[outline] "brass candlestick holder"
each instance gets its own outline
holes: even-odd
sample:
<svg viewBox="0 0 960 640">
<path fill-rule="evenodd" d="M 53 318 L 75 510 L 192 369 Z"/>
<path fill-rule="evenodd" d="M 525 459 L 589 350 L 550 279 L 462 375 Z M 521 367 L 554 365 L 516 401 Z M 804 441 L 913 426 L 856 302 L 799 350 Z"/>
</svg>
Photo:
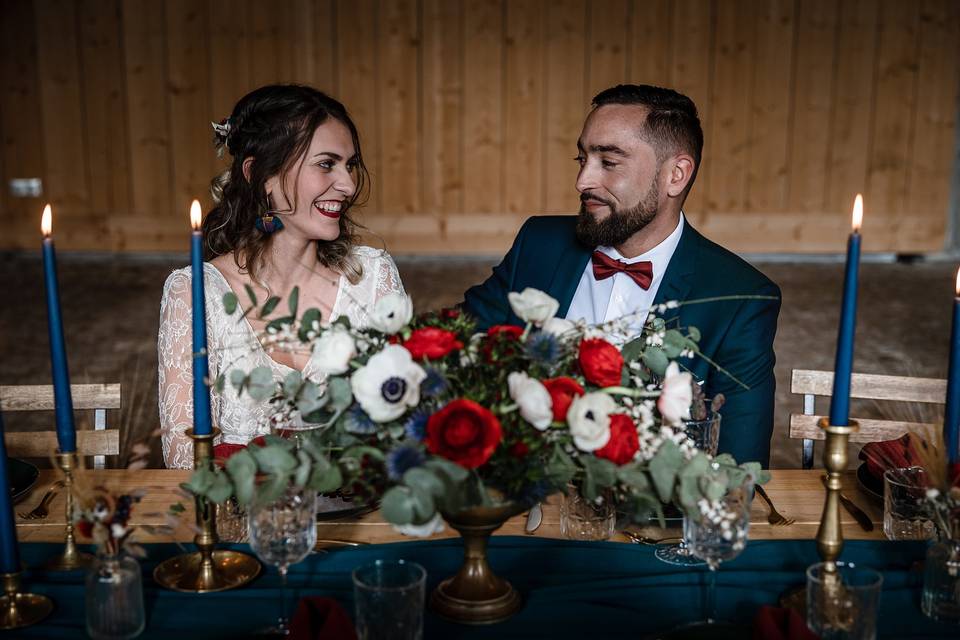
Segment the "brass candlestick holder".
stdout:
<svg viewBox="0 0 960 640">
<path fill-rule="evenodd" d="M 229 590 L 248 583 L 260 573 L 261 564 L 250 555 L 235 551 L 215 549 L 218 539 L 216 530 L 215 505 L 199 495 L 195 499 L 196 522 L 198 533 L 193 540 L 200 551 L 180 555 L 165 561 L 157 566 L 154 572 L 154 580 L 162 586 L 175 591 L 201 593 Z M 212 465 L 213 440 L 219 433 L 219 429 L 214 429 L 210 435 L 198 435 L 190 428 L 186 433 L 194 442 L 194 468 Z"/>
<path fill-rule="evenodd" d="M 73 471 L 76 466 L 77 458 L 76 452 L 68 452 L 64 453 L 58 451 L 55 457 L 60 468 L 64 475 L 64 487 L 66 499 L 65 506 L 65 546 L 62 554 L 45 564 L 45 568 L 52 571 L 70 571 L 87 567 L 94 561 L 94 556 L 77 550 L 74 531 L 74 505 L 73 482 Z"/>
<path fill-rule="evenodd" d="M 843 547 L 843 537 L 840 519 L 840 495 L 842 488 L 841 478 L 846 469 L 848 460 L 847 450 L 850 435 L 859 430 L 859 424 L 851 419 L 847 426 L 830 425 L 828 418 L 821 418 L 819 425 L 826 433 L 826 438 L 823 461 L 827 473 L 825 477 L 826 497 L 820 523 L 816 537 L 818 553 L 825 563 L 825 572 L 835 576 L 837 572 L 836 561 Z"/>
<path fill-rule="evenodd" d="M 0 598 L 0 630 L 7 630 L 25 627 L 38 623 L 47 617 L 53 611 L 53 603 L 51 599 L 43 595 L 20 592 L 20 572 L 0 574 L 0 580 L 2 580 L 4 594 Z"/>
</svg>

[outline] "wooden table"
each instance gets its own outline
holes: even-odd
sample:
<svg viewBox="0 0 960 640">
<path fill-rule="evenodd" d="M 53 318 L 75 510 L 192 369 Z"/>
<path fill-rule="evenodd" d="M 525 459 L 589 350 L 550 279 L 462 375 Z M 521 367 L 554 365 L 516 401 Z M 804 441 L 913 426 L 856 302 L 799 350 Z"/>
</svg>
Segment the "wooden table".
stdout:
<svg viewBox="0 0 960 640">
<path fill-rule="evenodd" d="M 823 472 L 816 470 L 774 470 L 766 489 L 780 513 L 797 520 L 794 525 L 774 527 L 767 523 L 765 504 L 758 498 L 752 504 L 750 539 L 811 539 L 815 537 L 820 520 L 824 497 L 824 489 L 821 480 Z M 192 502 L 176 494 L 180 483 L 189 479 L 188 470 L 87 470 L 88 478 L 117 491 L 129 491 L 142 487 L 149 492 L 133 512 L 132 525 L 161 525 L 170 506 L 179 501 L 188 509 L 183 518 L 184 523 L 193 523 Z M 412 539 L 395 532 L 381 517 L 378 511 L 356 520 L 345 522 L 318 522 L 319 538 L 352 540 L 371 543 L 394 542 Z M 882 506 L 859 490 L 855 475 L 851 472 L 844 477 L 844 492 L 870 516 L 875 526 L 872 532 L 863 531 L 844 508 L 840 513 L 845 539 L 882 539 Z M 50 505 L 50 515 L 45 519 L 28 521 L 17 517 L 17 532 L 20 542 L 56 542 L 64 540 L 64 497 L 61 489 Z M 540 537 L 560 538 L 559 523 L 559 496 L 554 496 L 544 505 L 542 526 L 533 534 Z M 40 500 L 42 495 L 60 473 L 54 470 L 41 470 L 39 480 L 30 494 L 14 507 L 17 512 L 29 512 Z M 173 537 L 156 535 L 140 529 L 135 538 L 144 543 L 154 542 L 192 541 L 194 533 L 186 526 L 181 526 Z M 525 514 L 509 520 L 497 533 L 501 535 L 524 535 Z M 671 535 L 656 527 L 638 530 L 653 537 Z M 437 538 L 457 536 L 456 532 L 447 527 Z M 613 540 L 624 542 L 629 540 L 618 532 Z"/>
</svg>

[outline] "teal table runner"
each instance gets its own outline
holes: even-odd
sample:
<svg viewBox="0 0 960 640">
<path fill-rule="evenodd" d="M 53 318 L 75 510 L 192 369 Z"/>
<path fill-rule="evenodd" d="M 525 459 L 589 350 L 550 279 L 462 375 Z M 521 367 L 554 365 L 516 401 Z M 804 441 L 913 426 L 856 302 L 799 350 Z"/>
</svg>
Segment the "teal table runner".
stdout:
<svg viewBox="0 0 960 640">
<path fill-rule="evenodd" d="M 652 547 L 615 543 L 592 543 L 504 536 L 491 539 L 489 559 L 496 573 L 511 581 L 524 597 L 524 608 L 514 618 L 493 627 L 470 627 L 448 623 L 427 612 L 425 629 L 427 638 L 574 638 L 587 640 L 617 637 L 640 637 L 700 618 L 705 569 L 676 567 L 657 561 Z M 154 565 L 180 550 L 172 545 L 147 545 L 149 556 L 143 563 L 147 625 L 143 638 L 240 638 L 272 623 L 278 614 L 279 578 L 272 568 L 246 588 L 215 594 L 182 594 L 159 589 L 151 579 Z M 462 561 L 462 546 L 458 539 L 338 548 L 312 556 L 290 569 L 290 601 L 306 595 L 335 597 L 352 616 L 352 568 L 377 558 L 406 559 L 421 563 L 428 571 L 428 593 L 442 579 L 454 573 Z M 749 625 L 760 605 L 775 604 L 782 591 L 803 582 L 805 568 L 817 560 L 814 541 L 751 541 L 740 558 L 723 565 L 718 576 L 718 608 L 722 618 Z M 882 570 L 884 577 L 878 630 L 880 638 L 960 638 L 960 627 L 927 620 L 918 609 L 922 577 L 919 568 L 926 547 L 923 543 L 847 542 L 842 559 Z M 30 570 L 24 577 L 28 589 L 51 596 L 57 605 L 54 614 L 41 625 L 13 632 L 15 638 L 84 638 L 83 572 L 50 574 Z M 24 544 L 21 551 L 24 564 L 38 567 L 58 550 L 57 544 Z"/>
</svg>

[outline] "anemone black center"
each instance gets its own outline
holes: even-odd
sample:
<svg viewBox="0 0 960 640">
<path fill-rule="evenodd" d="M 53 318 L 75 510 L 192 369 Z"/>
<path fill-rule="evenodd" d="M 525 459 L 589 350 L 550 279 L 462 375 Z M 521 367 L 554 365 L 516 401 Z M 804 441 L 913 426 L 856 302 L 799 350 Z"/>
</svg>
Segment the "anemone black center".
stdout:
<svg viewBox="0 0 960 640">
<path fill-rule="evenodd" d="M 395 403 L 400 401 L 403 397 L 407 388 L 407 384 L 405 380 L 399 377 L 390 377 L 382 384 L 381 391 L 382 397 L 388 402 Z"/>
</svg>

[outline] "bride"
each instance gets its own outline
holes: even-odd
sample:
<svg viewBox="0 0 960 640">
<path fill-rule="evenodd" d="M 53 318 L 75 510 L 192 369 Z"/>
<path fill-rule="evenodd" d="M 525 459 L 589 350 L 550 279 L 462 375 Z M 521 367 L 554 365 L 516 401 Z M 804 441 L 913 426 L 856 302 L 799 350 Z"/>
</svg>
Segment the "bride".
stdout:
<svg viewBox="0 0 960 640">
<path fill-rule="evenodd" d="M 295 369 L 317 382 L 322 377 L 311 364 L 309 353 L 264 348 L 257 337 L 269 320 L 225 314 L 222 300 L 225 293 L 234 291 L 242 305 L 249 304 L 245 286 L 250 285 L 261 302 L 274 295 L 286 300 L 294 286 L 299 287 L 299 308 L 320 308 L 324 324 L 345 315 L 354 327 L 366 325 L 375 302 L 387 294 L 404 292 L 393 258 L 381 250 L 359 245 L 350 210 L 363 195 L 369 176 L 362 160 L 357 129 L 342 104 L 311 87 L 273 84 L 253 91 L 239 101 L 228 119 L 215 126 L 217 147 L 227 150 L 232 158 L 229 170 L 211 182 L 216 205 L 203 222 L 205 249 L 204 275 L 210 374 L 211 380 L 233 368 L 269 367 L 278 380 Z M 191 269 L 175 270 L 166 280 L 161 301 L 159 337 L 159 405 L 163 454 L 167 468 L 191 468 L 193 463 L 192 444 L 184 431 L 192 425 Z M 222 393 L 211 392 L 212 423 L 222 431 L 222 443 L 244 445 L 256 436 L 270 432 L 265 406 L 238 397 L 228 383 Z"/>
</svg>

